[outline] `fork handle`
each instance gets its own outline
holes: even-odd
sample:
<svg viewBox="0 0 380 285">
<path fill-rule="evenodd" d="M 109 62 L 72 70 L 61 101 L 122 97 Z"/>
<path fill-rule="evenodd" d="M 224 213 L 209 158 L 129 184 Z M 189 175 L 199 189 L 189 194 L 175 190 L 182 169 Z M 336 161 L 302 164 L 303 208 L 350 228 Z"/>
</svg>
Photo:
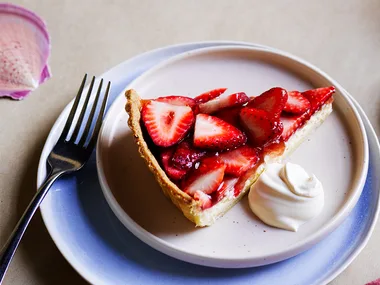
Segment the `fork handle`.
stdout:
<svg viewBox="0 0 380 285">
<path fill-rule="evenodd" d="M 65 172 L 62 171 L 52 171 L 38 190 L 19 221 L 13 231 L 7 242 L 1 251 L 0 256 L 0 285 L 4 278 L 6 272 L 12 259 L 19 244 L 33 216 L 54 182 Z"/>
</svg>

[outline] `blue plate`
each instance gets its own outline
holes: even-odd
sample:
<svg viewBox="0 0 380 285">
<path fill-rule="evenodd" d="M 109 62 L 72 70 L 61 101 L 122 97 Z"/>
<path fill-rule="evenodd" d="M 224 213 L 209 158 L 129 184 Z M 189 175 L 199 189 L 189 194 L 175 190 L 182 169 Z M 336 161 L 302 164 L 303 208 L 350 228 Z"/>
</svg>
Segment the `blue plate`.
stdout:
<svg viewBox="0 0 380 285">
<path fill-rule="evenodd" d="M 370 161 L 367 180 L 360 199 L 352 212 L 343 224 L 325 239 L 309 250 L 293 258 L 274 264 L 260 267 L 244 269 L 222 269 L 199 266 L 180 261 L 167 256 L 153 249 L 138 239 L 125 228 L 113 213 L 106 202 L 97 179 L 96 160 L 95 152 L 84 169 L 75 175 L 63 179 L 55 184 L 45 199 L 41 208 L 44 221 L 48 230 L 60 251 L 71 264 L 85 279 L 94 284 L 205 284 L 325 284 L 334 278 L 348 266 L 366 244 L 376 222 L 378 208 L 380 181 L 372 178 L 380 171 L 380 150 L 377 138 L 366 116 L 358 104 L 353 99 L 366 127 L 370 150 Z M 167 47 L 149 52 L 133 58 L 119 65 L 102 75 L 104 79 L 113 81 L 113 85 L 110 103 L 114 100 L 129 82 L 146 70 L 171 56 L 194 49 L 219 45 L 253 45 L 248 43 L 226 42 L 200 42 Z M 41 158 L 38 173 L 38 183 L 40 185 L 46 173 L 46 157 L 57 138 L 63 121 L 70 107 L 70 103 L 55 123 L 45 145 Z"/>
</svg>

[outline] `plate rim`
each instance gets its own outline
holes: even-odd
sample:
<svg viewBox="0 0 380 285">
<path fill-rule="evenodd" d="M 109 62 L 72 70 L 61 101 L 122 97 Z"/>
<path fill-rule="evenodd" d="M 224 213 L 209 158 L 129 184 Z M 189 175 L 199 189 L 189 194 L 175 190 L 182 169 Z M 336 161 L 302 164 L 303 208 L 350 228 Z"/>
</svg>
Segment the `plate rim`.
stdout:
<svg viewBox="0 0 380 285">
<path fill-rule="evenodd" d="M 368 141 L 363 122 L 355 107 L 343 91 L 342 86 L 327 74 L 322 74 L 315 69 L 313 65 L 301 62 L 291 55 L 282 53 L 281 51 L 267 50 L 262 48 L 250 47 L 227 46 L 207 47 L 181 53 L 171 57 L 152 67 L 130 82 L 115 99 L 109 110 L 101 128 L 96 149 L 97 157 L 96 163 L 98 176 L 102 191 L 111 209 L 125 227 L 146 244 L 163 253 L 178 259 L 195 264 L 214 267 L 231 268 L 241 268 L 261 266 L 270 264 L 284 260 L 294 256 L 310 248 L 325 237 L 343 223 L 345 219 L 356 204 L 363 190 L 367 176 L 369 159 L 368 148 Z M 126 91 L 153 74 L 175 63 L 194 57 L 217 53 L 220 52 L 248 52 L 253 54 L 262 53 L 277 56 L 286 60 L 304 65 L 313 71 L 316 76 L 322 76 L 333 84 L 348 104 L 353 113 L 361 131 L 364 163 L 361 170 L 359 179 L 355 182 L 356 186 L 354 191 L 339 210 L 328 223 L 306 238 L 282 251 L 256 257 L 249 256 L 239 257 L 222 256 L 218 257 L 208 255 L 204 255 L 185 250 L 151 233 L 142 227 L 131 218 L 122 208 L 113 194 L 107 182 L 106 176 L 103 170 L 103 163 L 104 161 L 102 149 L 108 140 L 108 136 L 105 136 L 105 132 L 114 126 L 111 117 L 115 120 L 115 112 L 119 115 L 120 101 Z"/>
<path fill-rule="evenodd" d="M 249 42 L 239 41 L 227 41 L 223 40 L 215 41 L 207 41 L 187 42 L 156 48 L 136 55 L 114 66 L 102 74 L 102 77 L 106 75 L 111 75 L 116 72 L 123 66 L 132 61 L 138 61 L 142 59 L 146 60 L 150 57 L 156 56 L 160 52 L 168 51 L 166 52 L 176 53 L 178 49 L 182 49 L 178 53 L 183 52 L 183 49 L 195 49 L 207 46 L 232 45 L 241 46 L 254 46 L 273 50 L 277 49 L 263 45 Z M 82 267 L 80 263 L 70 257 L 69 249 L 62 238 L 54 231 L 54 224 L 51 223 L 43 203 L 40 209 L 43 221 L 52 239 L 60 252 L 77 273 L 90 283 L 96 284 L 96 279 L 88 268 L 84 266 Z M 331 281 L 345 269 L 357 256 L 366 245 L 372 234 L 380 211 L 380 192 L 377 188 L 377 199 L 373 201 L 375 210 L 371 218 L 372 220 L 370 226 L 359 243 L 342 264 L 333 273 L 321 280 L 323 284 Z M 47 144 L 53 135 L 54 130 L 63 119 L 65 114 L 69 109 L 74 101 L 72 99 L 62 111 L 52 126 L 43 148 L 38 166 L 37 177 L 37 186 L 40 186 L 45 176 L 45 169 L 46 161 L 44 158 L 44 152 L 47 153 Z M 366 126 L 369 130 L 371 141 L 377 148 L 373 150 L 380 157 L 380 144 L 372 125 L 362 108 L 354 98 L 346 91 L 346 93 L 361 113 L 362 118 Z"/>
</svg>

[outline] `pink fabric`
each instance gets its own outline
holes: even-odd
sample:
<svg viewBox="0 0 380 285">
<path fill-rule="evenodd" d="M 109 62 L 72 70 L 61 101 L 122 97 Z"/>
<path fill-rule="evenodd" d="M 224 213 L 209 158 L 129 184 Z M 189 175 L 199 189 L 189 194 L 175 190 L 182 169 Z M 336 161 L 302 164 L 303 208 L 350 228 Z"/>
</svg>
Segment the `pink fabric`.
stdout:
<svg viewBox="0 0 380 285">
<path fill-rule="evenodd" d="M 380 285 L 380 278 L 378 279 L 373 281 L 366 284 L 364 285 Z"/>
</svg>

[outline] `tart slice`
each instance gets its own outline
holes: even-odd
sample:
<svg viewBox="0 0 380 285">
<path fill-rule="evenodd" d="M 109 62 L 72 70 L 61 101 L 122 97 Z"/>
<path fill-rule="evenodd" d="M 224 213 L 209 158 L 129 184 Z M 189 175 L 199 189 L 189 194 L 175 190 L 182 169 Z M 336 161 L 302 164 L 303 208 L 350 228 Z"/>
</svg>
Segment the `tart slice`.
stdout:
<svg viewBox="0 0 380 285">
<path fill-rule="evenodd" d="M 244 92 L 229 94 L 225 87 L 206 92 L 194 98 L 182 96 L 169 96 L 148 100 L 140 98 L 136 91 L 128 90 L 125 94 L 127 99 L 126 110 L 129 115 L 128 123 L 133 133 L 139 152 L 160 185 L 164 193 L 183 213 L 191 221 L 198 227 L 209 226 L 236 204 L 247 192 L 252 184 L 257 180 L 268 162 L 280 161 L 297 148 L 300 143 L 328 117 L 332 110 L 334 87 L 325 87 L 301 92 L 287 90 L 277 87 L 269 90 L 256 97 L 249 97 Z"/>
</svg>

